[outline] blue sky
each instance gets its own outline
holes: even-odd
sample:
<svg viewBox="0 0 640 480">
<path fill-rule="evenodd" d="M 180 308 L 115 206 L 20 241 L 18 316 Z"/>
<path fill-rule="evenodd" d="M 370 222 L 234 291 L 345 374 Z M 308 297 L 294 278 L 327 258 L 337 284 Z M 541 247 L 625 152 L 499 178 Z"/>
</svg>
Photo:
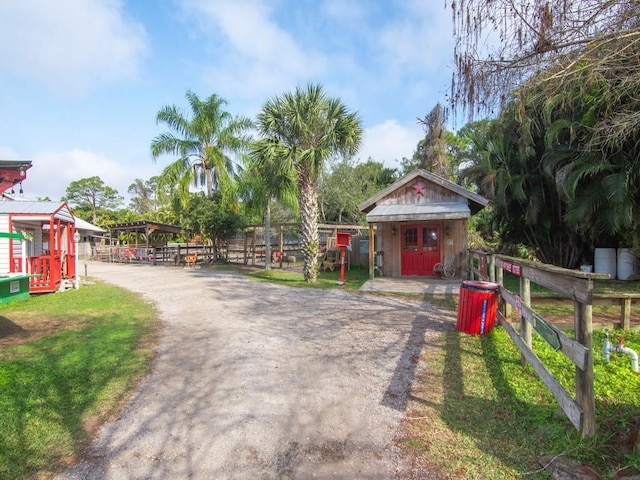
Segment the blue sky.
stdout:
<svg viewBox="0 0 640 480">
<path fill-rule="evenodd" d="M 451 14 L 442 0 L 55 0 L 0 1 L 0 159 L 32 160 L 33 165 L 23 186 L 26 200 L 46 196 L 58 201 L 71 181 L 97 175 L 123 196 L 135 178 L 145 179 L 158 174 L 171 159 L 165 156 L 154 163 L 148 150 L 152 139 L 167 128 L 154 122 L 159 108 L 171 104 L 186 108 L 185 92 L 190 89 L 204 99 L 214 92 L 228 101 L 227 111 L 254 118 L 267 99 L 311 82 L 320 82 L 330 95 L 340 97 L 349 109 L 359 112 L 365 129 L 364 143 L 357 157 L 363 161 L 370 157 L 396 168 L 401 157 L 410 157 L 424 131 L 417 122 L 439 102 L 444 103 L 452 72 L 453 48 Z"/>
</svg>

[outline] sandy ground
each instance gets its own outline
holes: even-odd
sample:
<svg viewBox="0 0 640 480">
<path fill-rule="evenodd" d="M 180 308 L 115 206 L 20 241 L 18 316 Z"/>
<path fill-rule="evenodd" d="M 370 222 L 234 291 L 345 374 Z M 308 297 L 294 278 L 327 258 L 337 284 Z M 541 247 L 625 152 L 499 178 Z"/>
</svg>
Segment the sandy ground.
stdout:
<svg viewBox="0 0 640 480">
<path fill-rule="evenodd" d="M 291 288 L 253 281 L 233 272 L 144 265 L 126 265 L 89 262 L 88 275 L 141 293 L 160 308 L 163 325 L 156 360 L 151 371 L 116 421 L 103 425 L 83 461 L 57 477 L 61 480 L 78 479 L 381 479 L 404 478 L 406 470 L 393 439 L 403 416 L 411 383 L 417 373 L 419 353 L 433 331 L 455 329 L 455 316 L 426 302 L 333 289 L 327 290 Z"/>
</svg>

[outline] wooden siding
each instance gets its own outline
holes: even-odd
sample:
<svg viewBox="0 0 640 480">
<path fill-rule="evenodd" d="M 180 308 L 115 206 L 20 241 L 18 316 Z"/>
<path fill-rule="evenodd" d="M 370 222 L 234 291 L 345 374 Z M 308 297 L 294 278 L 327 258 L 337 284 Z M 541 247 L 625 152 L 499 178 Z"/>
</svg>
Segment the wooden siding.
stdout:
<svg viewBox="0 0 640 480">
<path fill-rule="evenodd" d="M 8 273 L 10 270 L 9 265 L 10 261 L 9 248 L 10 243 L 10 239 L 6 238 L 2 238 L 0 241 L 0 273 Z M 8 216 L 0 216 L 0 231 L 8 233 L 12 233 L 9 230 L 9 221 Z"/>
<path fill-rule="evenodd" d="M 358 207 L 361 212 L 369 213 L 377 205 L 381 205 L 387 198 L 393 196 L 394 192 L 413 185 L 419 180 L 423 181 L 432 188 L 439 187 L 458 195 L 465 199 L 465 203 L 468 203 L 471 213 L 475 214 L 489 203 L 487 199 L 456 184 L 423 169 L 417 169 L 408 174 L 404 177 L 376 194 L 360 204 Z"/>
<path fill-rule="evenodd" d="M 416 180 L 406 185 L 391 193 L 377 204 L 382 205 L 412 205 L 438 203 L 446 203 L 455 202 L 468 203 L 467 199 L 460 195 L 452 191 L 421 178 L 417 178 Z M 414 186 L 419 183 L 425 184 L 424 192 L 421 196 L 414 193 Z"/>
<path fill-rule="evenodd" d="M 415 222 L 410 222 L 406 224 L 417 225 L 439 225 L 441 234 L 440 244 L 441 262 L 444 262 L 445 256 L 452 253 L 455 257 L 455 278 L 466 278 L 468 268 L 467 263 L 467 219 L 456 219 L 458 220 Z M 403 222 L 377 223 L 377 239 L 376 252 L 383 251 L 383 263 L 382 272 L 384 276 L 398 277 L 402 275 L 401 268 L 401 229 Z"/>
</svg>

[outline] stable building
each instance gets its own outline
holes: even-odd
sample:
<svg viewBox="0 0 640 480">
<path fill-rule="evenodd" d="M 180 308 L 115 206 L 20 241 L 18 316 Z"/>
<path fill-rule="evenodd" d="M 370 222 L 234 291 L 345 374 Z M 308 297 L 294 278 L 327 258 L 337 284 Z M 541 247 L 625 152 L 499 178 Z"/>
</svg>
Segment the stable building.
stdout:
<svg viewBox="0 0 640 480">
<path fill-rule="evenodd" d="M 441 266 L 446 264 L 453 268 L 453 278 L 465 278 L 467 274 L 467 227 L 469 217 L 483 209 L 489 203 L 487 199 L 448 180 L 422 169 L 417 169 L 359 205 L 360 211 L 364 212 L 369 226 L 369 245 L 374 245 L 369 250 L 369 269 L 372 280 L 376 271 L 385 276 L 396 277 L 408 276 L 437 277 L 441 275 Z"/>
</svg>

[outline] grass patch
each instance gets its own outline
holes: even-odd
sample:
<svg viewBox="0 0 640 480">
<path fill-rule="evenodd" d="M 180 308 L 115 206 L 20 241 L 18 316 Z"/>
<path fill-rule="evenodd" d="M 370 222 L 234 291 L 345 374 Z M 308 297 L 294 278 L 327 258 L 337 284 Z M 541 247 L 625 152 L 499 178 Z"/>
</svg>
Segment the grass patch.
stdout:
<svg viewBox="0 0 640 480">
<path fill-rule="evenodd" d="M 156 310 L 137 295 L 109 285 L 98 283 L 67 292 L 32 297 L 28 300 L 0 307 L 0 339 L 3 343 L 0 353 L 0 430 L 3 436 L 0 452 L 0 478 L 31 478 L 57 472 L 76 459 L 98 426 L 116 412 L 149 368 L 155 345 Z"/>
<path fill-rule="evenodd" d="M 539 457 L 564 453 L 593 468 L 605 479 L 612 479 L 623 468 L 629 473 L 640 467 L 640 455 L 632 453 L 630 442 L 640 406 L 640 375 L 631 372 L 629 357 L 613 354 L 610 363 L 605 363 L 599 348 L 594 347 L 594 366 L 598 436 L 594 439 L 581 440 L 579 434 L 560 411 L 557 403 L 530 366 L 521 367 L 519 352 L 504 330 L 499 327 L 486 337 L 463 335 L 456 332 L 440 333 L 431 337 L 424 350 L 422 360 L 429 367 L 427 372 L 415 381 L 410 406 L 400 442 L 418 465 L 438 471 L 438 478 L 545 479 L 551 478 L 538 462 Z M 534 350 L 567 389 L 573 393 L 574 368 L 564 355 L 553 351 L 541 338 L 534 334 Z M 640 333 L 624 331 L 625 345 L 640 351 Z M 594 332 L 594 346 L 602 346 L 604 332 Z"/>
<path fill-rule="evenodd" d="M 345 271 L 345 284 L 341 286 L 337 285 L 340 275 L 339 269 L 332 272 L 326 272 L 322 271 L 318 273 L 317 282 L 312 284 L 306 282 L 302 273 L 300 272 L 278 269 L 265 270 L 265 269 L 254 270 L 249 273 L 249 277 L 256 279 L 293 287 L 316 288 L 340 288 L 355 291 L 359 290 L 362 286 L 369 278 L 369 273 L 368 268 L 357 266 L 352 266 L 351 269 Z"/>
</svg>

